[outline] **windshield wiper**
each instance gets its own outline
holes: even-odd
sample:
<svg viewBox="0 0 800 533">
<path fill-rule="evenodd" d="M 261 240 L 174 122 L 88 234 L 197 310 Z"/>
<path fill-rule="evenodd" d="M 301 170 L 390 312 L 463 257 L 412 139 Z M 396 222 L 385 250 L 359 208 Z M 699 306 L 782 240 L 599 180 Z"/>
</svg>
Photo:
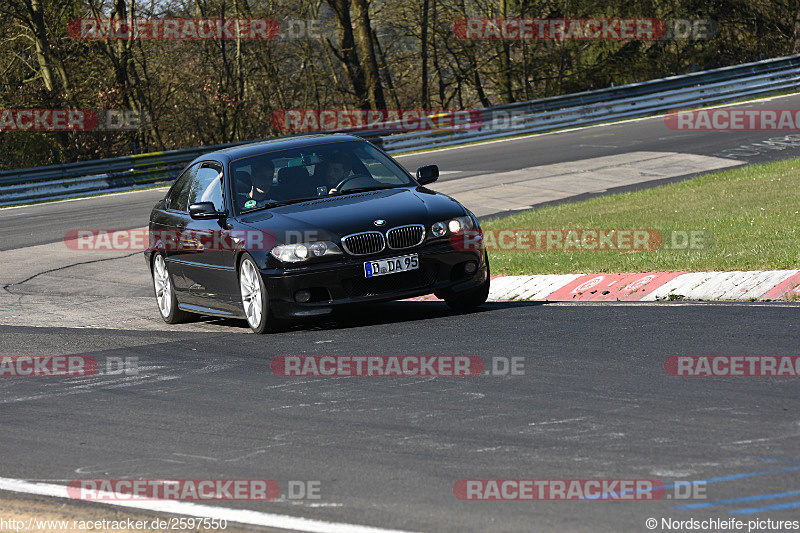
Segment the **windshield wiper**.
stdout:
<svg viewBox="0 0 800 533">
<path fill-rule="evenodd" d="M 320 199 L 319 195 L 314 197 L 309 197 L 293 199 L 281 201 L 273 202 L 266 205 L 265 208 L 277 207 L 308 201 Z"/>
</svg>

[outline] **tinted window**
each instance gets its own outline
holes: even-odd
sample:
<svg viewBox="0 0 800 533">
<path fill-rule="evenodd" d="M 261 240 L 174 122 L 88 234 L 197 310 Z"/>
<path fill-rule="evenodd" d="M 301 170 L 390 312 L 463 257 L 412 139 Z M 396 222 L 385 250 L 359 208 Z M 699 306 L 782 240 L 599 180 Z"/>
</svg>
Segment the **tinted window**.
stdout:
<svg viewBox="0 0 800 533">
<path fill-rule="evenodd" d="M 314 146 L 268 152 L 234 161 L 230 166 L 231 175 L 235 176 L 235 183 L 242 182 L 243 186 L 236 186 L 238 208 L 245 211 L 264 207 L 259 203 L 245 208 L 250 190 L 250 182 L 245 178 L 254 176 L 259 170 L 265 168 L 272 169 L 274 178 L 272 185 L 267 193 L 269 198 L 276 203 L 308 199 L 335 193 L 344 194 L 351 190 L 415 185 L 405 170 L 367 142 L 354 141 L 318 144 Z"/>
<path fill-rule="evenodd" d="M 213 202 L 217 211 L 224 211 L 222 180 L 222 174 L 221 167 L 210 164 L 203 164 L 199 169 L 188 192 L 188 205 L 200 202 Z"/>
<path fill-rule="evenodd" d="M 200 167 L 200 164 L 196 164 L 185 171 L 179 176 L 174 185 L 168 194 L 166 205 L 167 209 L 185 212 L 188 212 L 188 196 L 190 186 L 195 175 Z"/>
<path fill-rule="evenodd" d="M 399 171 L 388 159 L 384 154 L 368 143 L 364 143 L 359 145 L 354 151 L 370 175 L 376 180 L 381 183 L 393 185 L 405 185 L 409 184 L 409 180 L 407 176 Z"/>
</svg>

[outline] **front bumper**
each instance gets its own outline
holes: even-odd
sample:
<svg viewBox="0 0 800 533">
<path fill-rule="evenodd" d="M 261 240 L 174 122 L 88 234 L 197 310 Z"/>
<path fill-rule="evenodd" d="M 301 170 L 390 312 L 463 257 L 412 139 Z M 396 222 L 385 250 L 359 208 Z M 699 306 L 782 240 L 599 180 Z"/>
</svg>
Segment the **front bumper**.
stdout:
<svg viewBox="0 0 800 533">
<path fill-rule="evenodd" d="M 262 269 L 262 274 L 270 301 L 271 310 L 278 318 L 298 318 L 330 313 L 334 307 L 365 302 L 377 302 L 403 299 L 437 292 L 459 292 L 480 286 L 488 278 L 488 268 L 482 251 L 472 250 L 456 250 L 445 240 L 406 250 L 397 250 L 359 258 L 350 257 L 334 262 L 328 262 L 296 268 L 278 269 Z M 366 279 L 363 262 L 413 254 L 419 255 L 420 269 Z M 310 290 L 313 299 L 306 303 L 299 303 L 294 298 L 299 290 Z M 478 269 L 469 275 L 463 267 L 468 262 L 478 263 Z"/>
</svg>

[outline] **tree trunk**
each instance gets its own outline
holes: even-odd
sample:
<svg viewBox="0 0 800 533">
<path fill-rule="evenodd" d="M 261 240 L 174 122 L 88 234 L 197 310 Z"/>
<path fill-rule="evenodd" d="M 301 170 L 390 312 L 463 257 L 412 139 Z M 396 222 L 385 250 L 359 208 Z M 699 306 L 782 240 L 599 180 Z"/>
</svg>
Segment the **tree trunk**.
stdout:
<svg viewBox="0 0 800 533">
<path fill-rule="evenodd" d="M 244 94 L 243 60 L 242 55 L 242 43 L 237 30 L 235 58 L 235 114 L 233 124 L 233 129 L 232 140 L 241 140 L 241 110 L 243 106 Z M 242 15 L 239 0 L 234 0 L 234 15 L 238 20 Z"/>
<path fill-rule="evenodd" d="M 390 98 L 391 98 L 394 106 L 398 109 L 401 107 L 393 81 L 391 71 L 388 67 L 384 53 L 381 47 L 376 34 L 374 30 L 372 31 L 374 44 L 377 52 L 380 70 L 386 83 Z"/>
<path fill-rule="evenodd" d="M 369 102 L 372 109 L 385 109 L 386 106 L 382 83 L 379 73 L 376 54 L 372 38 L 372 32 L 369 14 L 369 5 L 368 0 L 353 0 L 353 12 L 355 25 L 354 34 L 366 85 Z"/>
<path fill-rule="evenodd" d="M 330 48 L 345 67 L 360 109 L 369 109 L 370 103 L 363 71 L 356 50 L 350 13 L 350 0 L 326 0 L 333 10 L 337 25 L 337 31 L 339 39 L 339 50 L 328 41 Z"/>
<path fill-rule="evenodd" d="M 491 103 L 487 97 L 483 89 L 480 74 L 477 68 L 473 69 L 474 75 L 474 82 L 479 100 L 484 107 L 491 107 Z"/>
<path fill-rule="evenodd" d="M 445 86 L 439 59 L 439 51 L 436 40 L 436 36 L 435 32 L 432 39 L 433 51 L 433 63 L 438 83 L 439 95 L 439 105 L 446 108 L 448 104 L 448 100 L 445 94 Z M 438 11 L 434 2 L 432 21 L 434 27 L 438 27 Z"/>
<path fill-rule="evenodd" d="M 797 54 L 800 53 L 800 0 L 797 0 L 796 4 L 795 13 L 795 21 L 794 26 L 795 30 L 794 35 L 795 39 L 794 41 L 793 54 Z"/>
<path fill-rule="evenodd" d="M 26 0 L 25 4 L 27 9 L 34 34 L 36 57 L 39 68 L 40 75 L 47 90 L 52 92 L 56 89 L 50 64 L 49 49 L 49 44 L 44 23 L 44 18 L 39 0 Z"/>
<path fill-rule="evenodd" d="M 129 64 L 132 60 L 131 47 L 134 41 L 130 40 L 119 39 L 112 41 L 104 40 L 100 41 L 106 54 L 111 61 L 114 71 L 114 80 L 120 91 L 123 101 L 123 105 L 129 109 L 133 109 L 137 108 L 135 99 L 131 93 L 131 86 L 128 68 Z M 127 19 L 128 15 L 125 0 L 114 0 L 114 4 L 109 18 L 113 20 Z M 93 16 L 98 18 L 102 18 L 101 12 L 99 7 L 95 2 L 91 2 L 90 6 Z"/>
<path fill-rule="evenodd" d="M 421 103 L 422 107 L 428 109 L 431 107 L 429 91 L 428 56 L 428 24 L 429 0 L 422 0 L 421 27 L 421 49 L 420 53 L 421 65 L 421 77 L 420 81 L 421 97 Z"/>
<path fill-rule="evenodd" d="M 121 39 L 114 41 L 115 55 L 116 59 L 115 70 L 116 81 L 123 93 L 123 97 L 127 106 L 131 108 L 135 108 L 135 101 L 130 92 L 131 84 L 128 69 L 131 58 L 131 52 L 130 47 L 134 41 Z M 111 19 L 127 19 L 128 15 L 125 0 L 116 0 L 114 10 L 111 15 Z"/>
<path fill-rule="evenodd" d="M 512 85 L 511 64 L 510 57 L 510 47 L 508 41 L 501 41 L 500 66 L 500 92 L 503 103 L 513 103 L 514 99 Z M 504 18 L 507 16 L 507 7 L 506 0 L 500 0 L 500 16 Z"/>
<path fill-rule="evenodd" d="M 467 67 L 463 70 L 465 81 L 471 78 L 479 100 L 483 107 L 490 107 L 491 103 L 486 95 L 482 85 L 482 80 L 477 57 L 475 41 L 465 43 L 464 48 L 467 55 L 468 62 Z M 465 0 L 459 0 L 460 16 L 465 17 L 469 16 Z"/>
</svg>

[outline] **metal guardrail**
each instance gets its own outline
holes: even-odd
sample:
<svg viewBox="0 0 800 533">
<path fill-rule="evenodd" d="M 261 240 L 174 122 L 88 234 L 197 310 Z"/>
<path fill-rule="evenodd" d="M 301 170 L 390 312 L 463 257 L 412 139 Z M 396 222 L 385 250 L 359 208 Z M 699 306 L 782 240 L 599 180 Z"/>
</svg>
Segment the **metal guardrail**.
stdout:
<svg viewBox="0 0 800 533">
<path fill-rule="evenodd" d="M 769 60 L 593 91 L 483 109 L 484 118 L 482 127 L 476 129 L 441 133 L 423 132 L 401 133 L 383 138 L 384 150 L 396 152 L 454 145 L 476 141 L 488 140 L 522 134 L 541 132 L 649 116 L 679 109 L 687 109 L 740 101 L 745 99 L 798 90 L 800 75 L 800 54 L 788 57 Z"/>
<path fill-rule="evenodd" d="M 11 205 L 28 201 L 48 200 L 94 194 L 115 190 L 125 190 L 146 187 L 162 182 L 174 180 L 178 174 L 191 160 L 209 151 L 246 143 L 244 142 L 152 153 L 76 163 L 38 167 L 0 172 L 0 205 Z"/>
<path fill-rule="evenodd" d="M 481 127 L 473 130 L 444 132 L 438 131 L 397 132 L 395 124 L 386 130 L 361 134 L 391 152 L 398 152 L 446 146 L 523 134 L 554 130 L 648 116 L 669 111 L 713 105 L 796 90 L 800 81 L 800 54 L 792 56 L 654 80 L 645 82 L 482 109 L 484 119 Z M 258 141 L 242 142 L 68 164 L 7 171 L 0 171 L 0 206 L 100 193 L 109 191 L 134 189 L 172 180 L 195 157 L 214 150 Z"/>
</svg>

